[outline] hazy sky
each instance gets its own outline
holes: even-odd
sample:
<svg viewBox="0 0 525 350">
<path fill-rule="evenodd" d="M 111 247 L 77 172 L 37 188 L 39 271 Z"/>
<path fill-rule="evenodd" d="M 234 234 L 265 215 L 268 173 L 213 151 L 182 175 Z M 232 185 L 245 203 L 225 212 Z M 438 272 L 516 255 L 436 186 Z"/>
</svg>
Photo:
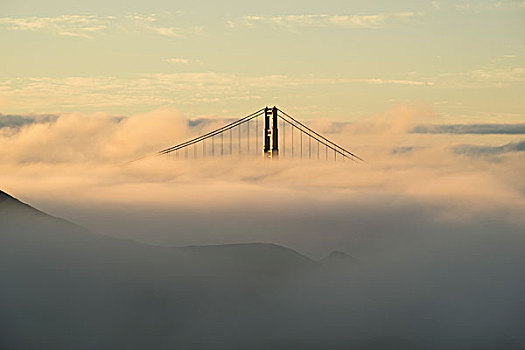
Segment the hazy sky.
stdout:
<svg viewBox="0 0 525 350">
<path fill-rule="evenodd" d="M 119 0 L 115 1 L 7 0 L 0 3 L 0 40 L 4 53 L 0 58 L 0 113 L 103 112 L 128 115 L 168 106 L 179 110 L 190 117 L 205 114 L 228 115 L 244 115 L 260 106 L 277 104 L 286 110 L 311 118 L 351 119 L 380 112 L 400 103 L 424 104 L 433 110 L 441 120 L 461 122 L 479 121 L 508 122 L 523 120 L 525 103 L 525 2 L 521 0 L 423 1 L 321 1 L 211 1 Z"/>
</svg>

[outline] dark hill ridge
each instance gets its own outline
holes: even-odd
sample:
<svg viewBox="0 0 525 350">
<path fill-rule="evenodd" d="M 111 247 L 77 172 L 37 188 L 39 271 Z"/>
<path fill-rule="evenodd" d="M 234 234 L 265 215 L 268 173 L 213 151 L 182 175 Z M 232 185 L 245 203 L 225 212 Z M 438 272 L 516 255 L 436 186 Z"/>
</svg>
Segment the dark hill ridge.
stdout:
<svg viewBox="0 0 525 350">
<path fill-rule="evenodd" d="M 36 209 L 20 201 L 7 193 L 0 190 L 0 210 L 5 210 L 9 208 L 15 208 L 22 209 L 30 211 L 34 211 L 39 212 Z"/>
<path fill-rule="evenodd" d="M 190 255 L 202 261 L 209 263 L 211 267 L 216 267 L 218 263 L 233 268 L 238 268 L 248 271 L 277 271 L 288 268 L 293 269 L 310 268 L 316 265 L 315 261 L 289 248 L 269 243 L 253 243 L 193 246 L 179 248 L 159 247 L 122 239 L 97 234 L 63 219 L 51 216 L 23 202 L 0 190 L 0 239 L 16 235 L 18 240 L 26 239 L 25 248 L 29 247 L 32 240 L 37 245 L 36 249 L 42 249 L 47 246 L 54 246 L 59 249 L 68 243 L 79 243 L 81 250 L 87 249 L 86 244 L 94 244 L 98 250 L 96 254 L 91 255 L 95 259 L 109 250 L 105 245 L 122 249 L 129 249 L 131 253 L 136 254 L 138 250 L 162 256 L 164 255 L 186 257 Z M 70 252 L 74 255 L 82 252 Z M 56 254 L 63 255 L 63 251 Z M 114 255 L 115 259 L 120 255 Z"/>
<path fill-rule="evenodd" d="M 291 249 L 272 244 L 259 243 L 195 246 L 182 248 L 153 246 L 133 241 L 100 235 L 62 219 L 50 216 L 20 201 L 4 192 L 0 192 L 0 255 L 0 262 L 7 256 L 18 256 L 22 259 L 29 259 L 44 266 L 53 262 L 58 266 L 70 266 L 74 263 L 78 263 L 84 268 L 97 264 L 105 264 L 109 269 L 116 268 L 119 264 L 130 265 L 139 265 L 138 270 L 150 268 L 163 270 L 169 267 L 185 275 L 195 273 L 200 275 L 205 271 L 222 275 L 231 273 L 274 274 L 279 275 L 287 271 L 299 271 L 312 268 L 315 262 Z"/>
<path fill-rule="evenodd" d="M 0 336 L 0 349 L 39 349 L 41 342 L 54 349 L 110 349 L 126 347 L 132 349 L 159 348 L 159 334 L 166 339 L 179 334 L 180 341 L 194 341 L 178 333 L 175 326 L 198 315 L 198 310 L 234 310 L 239 308 L 239 304 L 256 308 L 265 293 L 311 271 L 316 262 L 290 249 L 276 245 L 263 243 L 189 247 L 181 248 L 152 246 L 132 241 L 97 234 L 64 220 L 50 216 L 20 201 L 4 192 L 0 192 Z M 122 328 L 123 336 L 114 335 L 114 328 Z"/>
</svg>

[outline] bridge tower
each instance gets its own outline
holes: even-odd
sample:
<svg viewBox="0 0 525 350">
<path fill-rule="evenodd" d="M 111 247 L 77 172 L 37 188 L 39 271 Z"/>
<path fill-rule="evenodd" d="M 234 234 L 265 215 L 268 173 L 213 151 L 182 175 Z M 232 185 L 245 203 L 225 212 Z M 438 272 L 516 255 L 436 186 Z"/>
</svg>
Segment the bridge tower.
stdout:
<svg viewBox="0 0 525 350">
<path fill-rule="evenodd" d="M 264 117 L 264 132 L 263 136 L 264 144 L 264 155 L 270 157 L 271 142 L 271 138 L 270 119 L 271 111 L 267 106 L 265 109 Z"/>
<path fill-rule="evenodd" d="M 274 106 L 275 107 L 271 108 L 266 107 L 264 115 L 265 116 L 264 129 L 264 133 L 263 137 L 264 141 L 264 155 L 269 158 L 278 157 L 278 112 L 277 107 Z"/>
<path fill-rule="evenodd" d="M 277 108 L 275 105 L 272 110 L 273 119 L 272 124 L 272 134 L 273 138 L 272 147 L 272 157 L 273 157 L 277 158 L 278 156 L 279 151 L 278 146 L 278 113 Z"/>
</svg>

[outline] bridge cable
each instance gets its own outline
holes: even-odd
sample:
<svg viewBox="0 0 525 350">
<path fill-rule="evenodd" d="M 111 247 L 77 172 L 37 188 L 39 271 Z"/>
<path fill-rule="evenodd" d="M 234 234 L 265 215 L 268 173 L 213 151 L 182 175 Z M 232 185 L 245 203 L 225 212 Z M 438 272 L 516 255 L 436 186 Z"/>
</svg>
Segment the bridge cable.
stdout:
<svg viewBox="0 0 525 350">
<path fill-rule="evenodd" d="M 223 131 L 230 130 L 226 128 L 233 126 L 237 126 L 235 125 L 240 124 L 247 119 L 263 113 L 265 109 L 260 109 L 260 110 L 240 119 L 233 122 L 218 129 L 212 131 L 200 136 L 180 144 L 160 151 L 155 154 L 163 154 L 168 153 L 186 145 L 193 144 L 195 140 L 197 142 L 202 141 L 202 139 L 211 137 Z"/>
<path fill-rule="evenodd" d="M 183 148 L 210 138 L 212 139 L 212 149 L 214 145 L 213 142 L 213 137 L 224 132 L 234 128 L 262 115 L 263 113 L 253 114 L 228 125 L 220 128 L 201 136 L 177 145 L 158 152 L 154 155 L 161 155 L 176 151 Z"/>
<path fill-rule="evenodd" d="M 293 121 L 300 125 L 324 140 L 332 145 L 337 148 L 364 162 L 364 160 L 351 152 L 336 144 L 318 133 L 294 118 L 285 112 L 280 109 L 278 109 L 278 110 Z"/>
<path fill-rule="evenodd" d="M 318 142 L 324 145 L 334 151 L 335 154 L 339 154 L 345 158 L 347 158 L 353 161 L 357 161 L 356 160 L 335 148 L 330 145 L 316 137 L 312 135 L 308 135 L 308 133 L 299 127 L 282 116 L 278 116 L 289 124 L 300 131 L 301 133 L 301 141 L 302 139 L 302 135 L 303 133 L 314 139 Z M 301 146 L 301 150 L 302 152 L 302 148 Z"/>
</svg>

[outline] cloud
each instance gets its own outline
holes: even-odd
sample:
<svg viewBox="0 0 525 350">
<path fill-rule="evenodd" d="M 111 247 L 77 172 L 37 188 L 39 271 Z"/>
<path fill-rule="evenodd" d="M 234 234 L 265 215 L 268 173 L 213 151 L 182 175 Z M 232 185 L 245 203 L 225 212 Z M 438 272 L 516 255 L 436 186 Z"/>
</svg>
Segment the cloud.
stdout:
<svg viewBox="0 0 525 350">
<path fill-rule="evenodd" d="M 92 15 L 63 15 L 55 17 L 39 17 L 35 16 L 27 17 L 4 17 L 0 18 L 0 25 L 6 26 L 8 29 L 18 31 L 41 31 L 53 33 L 57 35 L 64 36 L 80 37 L 88 39 L 92 39 L 94 33 L 102 31 L 108 28 L 115 19 L 112 15 L 103 17 Z"/>
<path fill-rule="evenodd" d="M 22 127 L 27 125 L 31 125 L 37 123 L 47 123 L 56 121 L 58 119 L 58 115 L 48 114 L 50 115 L 17 115 L 1 114 L 0 112 L 0 132 L 5 128 L 13 129 L 18 130 Z"/>
<path fill-rule="evenodd" d="M 203 73 L 142 74 L 129 78 L 122 78 L 111 76 L 53 78 L 49 77 L 38 77 L 22 78 L 0 82 L 0 89 L 5 97 L 9 98 L 11 107 L 23 107 L 30 105 L 35 110 L 62 110 L 81 105 L 93 109 L 101 109 L 119 106 L 133 107 L 146 106 L 153 108 L 177 103 L 191 105 L 205 101 L 213 101 L 225 103 L 234 100 L 248 100 L 254 98 L 259 99 L 264 93 L 274 95 L 283 89 L 331 86 L 350 84 L 366 84 L 380 86 L 393 85 L 408 86 L 420 88 L 431 87 L 435 84 L 431 81 L 381 78 L 377 77 L 364 79 L 328 77 L 276 75 L 244 76 L 230 73 L 202 72 Z M 185 64 L 184 58 L 174 58 L 173 63 Z"/>
<path fill-rule="evenodd" d="M 448 125 L 418 125 L 410 132 L 425 134 L 511 134 L 509 135 L 518 134 L 525 134 L 525 124 L 452 124 Z"/>
<path fill-rule="evenodd" d="M 150 25 L 149 29 L 154 32 L 163 36 L 165 36 L 175 38 L 180 38 L 184 36 L 180 33 L 180 29 L 179 29 L 172 27 L 151 27 Z"/>
<path fill-rule="evenodd" d="M 517 0 L 509 1 L 480 0 L 476 1 L 462 2 L 455 4 L 455 9 L 458 11 L 467 13 L 470 12 L 476 13 L 489 11 L 504 10 L 511 10 L 518 9 L 523 6 L 523 2 L 515 1 Z"/>
<path fill-rule="evenodd" d="M 455 146 L 453 149 L 455 153 L 460 154 L 467 155 L 473 157 L 490 157 L 504 154 L 514 152 L 525 152 L 525 141 L 521 141 L 519 142 L 513 142 L 500 146 L 491 146 L 469 145 L 463 145 Z"/>
<path fill-rule="evenodd" d="M 191 61 L 189 59 L 183 58 L 170 58 L 166 59 L 167 62 L 177 64 L 187 64 Z"/>
<path fill-rule="evenodd" d="M 398 21 L 405 21 L 423 15 L 422 13 L 408 12 L 398 12 L 396 13 L 384 13 L 365 15 L 338 15 L 316 14 L 284 15 L 279 15 L 270 17 L 260 16 L 245 16 L 237 22 L 239 24 L 251 27 L 258 24 L 271 25 L 278 28 L 281 27 L 289 28 L 298 27 L 329 27 L 352 28 L 376 28 L 381 27 L 391 22 Z M 230 28 L 237 27 L 236 23 L 228 19 L 227 24 Z"/>
<path fill-rule="evenodd" d="M 442 237 L 443 231 L 455 236 L 459 231 L 473 236 L 480 230 L 488 234 L 494 227 L 523 228 L 525 224 L 522 213 L 525 208 L 525 183 L 523 179 L 523 144 L 508 135 L 416 134 L 411 132 L 415 126 L 430 123 L 436 118 L 435 111 L 425 106 L 399 105 L 382 113 L 345 123 L 326 120 L 304 120 L 299 113 L 293 115 L 330 139 L 366 159 L 368 163 L 334 161 L 331 153 L 325 162 L 325 149 L 320 149 L 321 160 L 317 161 L 317 144 L 311 143 L 311 161 L 307 139 L 303 139 L 303 160 L 299 161 L 299 136 L 295 134 L 295 160 L 290 159 L 291 130 L 281 128 L 281 136 L 286 132 L 287 146 L 282 145 L 280 161 L 264 161 L 255 142 L 248 157 L 245 150 L 239 155 L 237 129 L 232 133 L 233 151 L 230 155 L 230 133 L 207 142 L 207 160 L 192 160 L 194 155 L 202 156 L 202 144 L 185 152 L 128 163 L 129 161 L 179 143 L 224 125 L 228 118 L 203 115 L 190 120 L 175 109 L 163 109 L 124 117 L 101 113 L 89 115 L 61 113 L 55 120 L 21 125 L 16 133 L 0 133 L 0 188 L 53 214 L 72 220 L 97 231 L 158 244 L 178 245 L 261 241 L 282 244 L 313 256 L 324 256 L 331 250 L 345 250 L 361 259 L 370 249 L 391 252 L 400 241 L 418 244 L 431 234 Z M 500 158 L 496 163 L 489 157 L 472 157 L 456 151 L 458 144 L 500 148 L 502 138 L 509 145 L 495 152 Z M 243 146 L 247 140 L 244 128 L 240 136 Z M 211 158 L 212 146 L 216 156 Z"/>
<path fill-rule="evenodd" d="M 163 14 L 154 14 L 146 15 L 138 13 L 127 14 L 125 18 L 131 22 L 136 29 L 147 32 L 171 38 L 181 39 L 193 35 L 200 35 L 203 31 L 203 26 L 190 25 L 184 22 L 179 16 L 180 13 L 172 13 L 168 12 Z M 176 26 L 172 25 L 175 21 L 178 25 Z"/>
<path fill-rule="evenodd" d="M 502 57 L 494 60 L 486 64 L 480 65 L 475 69 L 468 71 L 456 73 L 443 73 L 439 76 L 446 79 L 439 83 L 442 87 L 465 88 L 492 87 L 500 88 L 510 84 L 525 82 L 525 67 L 513 65 L 504 62 L 502 59 L 508 60 L 508 57 Z"/>
<path fill-rule="evenodd" d="M 479 81 L 487 81 L 506 82 L 510 82 L 525 81 L 525 67 L 498 67 L 500 68 L 484 69 L 476 69 L 471 72 L 471 76 L 474 80 Z"/>
<path fill-rule="evenodd" d="M 6 124 L 11 127 L 15 126 L 19 128 L 16 134 L 8 133 L 0 138 L 0 145 L 5 150 L 10 149 L 10 152 L 2 152 L 1 158 L 3 162 L 30 163 L 50 163 L 54 164 L 63 163 L 92 162 L 101 163 L 116 160 L 130 159 L 137 154 L 147 154 L 170 143 L 179 134 L 186 132 L 187 124 L 179 112 L 167 109 L 160 109 L 149 113 L 136 115 L 129 117 L 117 117 L 102 113 L 86 116 L 75 114 L 69 114 L 27 117 L 21 116 L 9 116 L 0 120 L 7 120 Z"/>
<path fill-rule="evenodd" d="M 49 33 L 61 36 L 76 37 L 88 39 L 93 39 L 96 34 L 103 33 L 112 33 L 125 34 L 135 30 L 171 38 L 184 38 L 191 35 L 197 35 L 201 34 L 203 30 L 203 26 L 189 25 L 178 18 L 176 13 L 150 14 L 131 13 L 124 16 L 69 15 L 64 15 L 52 17 L 40 17 L 36 16 L 20 17 L 0 17 L 0 27 L 4 26 L 10 30 L 15 31 L 25 31 Z M 175 18 L 181 26 L 172 26 Z"/>
</svg>

